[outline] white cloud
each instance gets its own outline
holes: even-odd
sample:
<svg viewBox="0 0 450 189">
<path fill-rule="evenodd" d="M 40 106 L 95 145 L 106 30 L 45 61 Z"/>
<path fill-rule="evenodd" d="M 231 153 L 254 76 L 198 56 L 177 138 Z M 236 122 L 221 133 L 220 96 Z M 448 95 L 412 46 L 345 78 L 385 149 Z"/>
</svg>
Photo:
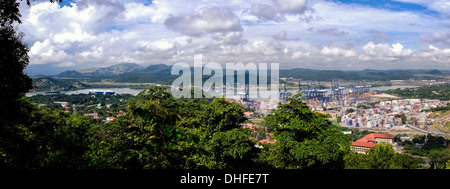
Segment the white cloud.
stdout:
<svg viewBox="0 0 450 189">
<path fill-rule="evenodd" d="M 321 53 L 322 55 L 329 56 L 336 56 L 349 57 L 353 57 L 357 55 L 357 52 L 353 49 L 346 49 L 338 47 L 330 46 L 332 47 L 326 47 L 322 48 Z"/>
<path fill-rule="evenodd" d="M 236 31 L 242 31 L 239 17 L 228 9 L 215 7 L 202 10 L 198 13 L 190 15 L 174 16 L 170 16 L 164 23 L 166 27 L 172 30 L 177 31 L 184 34 L 194 36 L 200 36 L 207 33 L 221 32 Z"/>
<path fill-rule="evenodd" d="M 43 42 L 42 43 L 38 41 L 30 48 L 29 55 L 33 60 L 33 63 L 38 64 L 43 64 L 51 62 L 52 63 L 67 61 L 66 59 L 70 57 L 69 56 L 65 51 L 58 48 L 54 45 L 53 45 L 48 39 Z"/>
<path fill-rule="evenodd" d="M 441 63 L 447 63 L 448 65 L 450 58 L 450 48 L 442 49 L 436 47 L 432 45 L 430 45 L 428 46 L 423 48 L 419 54 L 419 56 L 425 60 L 430 60 Z"/>
<path fill-rule="evenodd" d="M 277 21 L 275 22 L 281 22 L 286 20 L 286 15 L 300 15 L 304 13 L 307 8 L 307 1 L 305 0 L 273 0 L 273 4 L 253 4 L 251 7 L 251 11 L 250 13 L 261 19 Z"/>
<path fill-rule="evenodd" d="M 94 46 L 89 50 L 91 51 L 85 51 L 79 54 L 83 57 L 86 58 L 96 58 L 94 59 L 102 58 L 104 54 L 104 50 L 103 47 Z"/>
<path fill-rule="evenodd" d="M 61 7 L 55 3 L 33 1 L 31 7 L 23 6 L 21 10 L 23 24 L 18 27 L 25 33 L 24 40 L 30 45 L 30 64 L 43 64 L 50 63 L 61 66 L 102 66 L 125 62 L 143 64 L 162 63 L 189 62 L 195 54 L 203 54 L 205 58 L 219 63 L 236 62 L 278 62 L 287 65 L 325 69 L 354 69 L 395 67 L 409 63 L 411 68 L 422 66 L 422 62 L 435 62 L 434 66 L 444 66 L 449 63 L 449 50 L 450 40 L 448 27 L 450 20 L 411 11 L 393 11 L 360 5 L 321 0 L 261 0 L 256 3 L 241 0 L 225 1 L 214 0 L 189 2 L 182 0 L 167 1 L 157 0 L 145 4 L 140 0 L 131 1 L 121 0 L 102 1 L 80 0 L 70 6 Z M 417 4 L 424 3 L 416 0 Z"/>
<path fill-rule="evenodd" d="M 86 42 L 94 39 L 96 38 L 85 31 L 83 31 L 79 23 L 70 23 L 67 28 L 64 28 L 61 32 L 54 35 L 53 38 L 54 42 L 59 43 L 63 43 L 82 42 Z"/>
<path fill-rule="evenodd" d="M 421 40 L 427 43 L 435 44 L 448 45 L 446 46 L 450 45 L 450 30 L 446 33 L 442 33 L 434 32 L 433 34 L 429 35 L 427 34 L 421 35 Z"/>
<path fill-rule="evenodd" d="M 396 60 L 412 56 L 413 54 L 413 50 L 409 49 L 404 49 L 404 48 L 403 44 L 397 43 L 391 45 L 383 43 L 375 44 L 374 42 L 370 42 L 365 45 L 364 45 L 362 49 L 363 53 L 360 57 L 360 59 L 365 60 L 377 59 L 388 60 Z"/>
<path fill-rule="evenodd" d="M 226 45 L 237 45 L 242 44 L 247 42 L 247 40 L 245 40 L 241 37 L 243 37 L 243 32 L 219 32 L 221 33 L 216 33 L 211 35 L 211 45 L 215 46 Z"/>
<path fill-rule="evenodd" d="M 277 6 L 280 12 L 290 14 L 301 14 L 306 10 L 307 2 L 306 0 L 274 0 L 275 5 Z"/>
</svg>

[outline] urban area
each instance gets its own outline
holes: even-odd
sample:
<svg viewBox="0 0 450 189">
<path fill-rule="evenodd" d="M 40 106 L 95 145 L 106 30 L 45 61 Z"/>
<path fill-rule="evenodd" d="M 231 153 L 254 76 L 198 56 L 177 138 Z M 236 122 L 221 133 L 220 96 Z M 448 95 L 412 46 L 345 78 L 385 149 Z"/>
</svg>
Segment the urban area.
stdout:
<svg viewBox="0 0 450 189">
<path fill-rule="evenodd" d="M 297 93 L 301 93 L 303 100 L 313 111 L 329 115 L 329 119 L 335 125 L 342 129 L 345 134 L 354 135 L 356 139 L 352 143 L 352 150 L 361 153 L 366 153 L 380 141 L 392 143 L 396 153 L 402 153 L 404 149 L 402 142 L 407 141 L 412 142 L 414 138 L 417 145 L 424 145 L 417 143 L 417 137 L 427 135 L 450 139 L 450 112 L 442 111 L 431 111 L 439 108 L 446 109 L 450 101 L 444 100 L 417 98 L 401 98 L 387 93 L 366 83 L 346 83 L 346 87 L 340 86 L 340 81 L 334 79 L 330 83 L 314 81 L 302 81 L 291 78 L 281 78 L 282 83 L 279 87 L 279 100 L 261 100 L 249 98 L 249 90 L 257 90 L 257 87 L 249 86 L 242 90 L 233 98 L 226 99 L 227 101 L 237 103 L 245 107 L 245 115 L 249 120 L 241 126 L 253 130 L 250 137 L 256 141 L 258 148 L 263 143 L 276 143 L 276 140 L 270 137 L 273 136 L 272 129 L 265 126 L 263 118 L 278 108 L 279 104 L 289 103 L 288 98 Z M 102 90 L 84 90 L 84 94 L 73 95 L 60 95 L 59 92 L 48 92 L 44 95 L 28 94 L 38 102 L 41 102 L 40 106 L 46 106 L 49 102 L 48 97 L 53 98 L 53 106 L 63 109 L 66 113 L 77 112 L 98 122 L 109 122 L 119 117 L 127 114 L 126 103 L 134 95 L 126 94 L 115 94 L 115 90 Z M 429 81 L 424 80 L 416 86 L 398 86 L 399 88 L 406 87 L 416 88 L 422 86 L 433 86 L 445 84 L 445 82 Z M 298 82 L 297 86 L 287 86 L 287 82 L 292 83 Z M 359 136 L 361 132 L 372 133 L 363 137 Z M 394 142 L 395 135 L 398 139 Z M 397 83 L 402 81 L 391 81 Z M 164 85 L 165 88 L 171 85 Z M 140 90 L 135 90 L 135 94 Z"/>
</svg>

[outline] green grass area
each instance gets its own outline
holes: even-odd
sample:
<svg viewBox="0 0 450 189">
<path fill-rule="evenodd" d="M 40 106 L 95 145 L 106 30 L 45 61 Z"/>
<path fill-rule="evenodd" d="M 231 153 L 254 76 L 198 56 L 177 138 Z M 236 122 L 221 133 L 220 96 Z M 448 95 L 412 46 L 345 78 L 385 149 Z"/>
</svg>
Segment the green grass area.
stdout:
<svg viewBox="0 0 450 189">
<path fill-rule="evenodd" d="M 450 111 L 439 111 L 435 113 L 438 113 L 440 117 L 444 117 L 450 115 Z"/>
<path fill-rule="evenodd" d="M 256 118 L 248 120 L 251 121 L 253 124 L 260 125 L 264 122 L 264 119 L 262 118 Z"/>
<path fill-rule="evenodd" d="M 336 122 L 338 121 L 333 121 L 332 124 L 332 126 L 343 128 L 345 128 L 341 126 L 340 123 Z"/>
</svg>

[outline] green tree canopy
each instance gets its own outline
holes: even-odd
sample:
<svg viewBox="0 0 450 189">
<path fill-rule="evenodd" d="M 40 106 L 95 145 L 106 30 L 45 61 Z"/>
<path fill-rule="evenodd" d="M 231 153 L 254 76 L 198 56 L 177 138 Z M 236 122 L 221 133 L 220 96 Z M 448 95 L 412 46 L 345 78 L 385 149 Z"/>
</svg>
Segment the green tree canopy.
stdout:
<svg viewBox="0 0 450 189">
<path fill-rule="evenodd" d="M 238 168 L 251 166 L 254 157 L 256 157 L 257 149 L 248 137 L 249 131 L 244 129 L 240 126 L 245 120 L 242 106 L 219 99 L 199 101 L 180 100 L 175 98 L 163 88 L 157 87 L 141 92 L 136 98 L 130 100 L 128 104 L 128 116 L 121 117 L 109 123 L 104 127 L 98 127 L 95 132 L 99 133 L 92 143 L 92 150 L 90 154 L 92 160 L 91 165 L 101 168 L 133 168 L 137 169 L 172 168 Z"/>
<path fill-rule="evenodd" d="M 276 168 L 344 168 L 343 156 L 349 152 L 349 144 L 350 138 L 338 130 L 331 128 L 331 123 L 326 115 L 311 111 L 307 105 L 303 102 L 299 93 L 290 98 L 288 103 L 284 104 L 280 104 L 278 109 L 270 116 L 265 118 L 266 124 L 274 126 L 274 135 L 277 142 L 273 145 L 269 146 L 265 153 L 263 153 L 263 159 Z"/>
<path fill-rule="evenodd" d="M 420 164 L 422 164 L 423 160 L 419 158 L 414 157 L 408 154 L 399 154 L 394 152 L 392 144 L 387 143 L 385 144 L 379 144 L 369 150 L 368 154 L 359 154 L 355 152 L 351 152 L 345 156 L 345 168 L 348 169 L 415 169 L 420 168 Z"/>
</svg>

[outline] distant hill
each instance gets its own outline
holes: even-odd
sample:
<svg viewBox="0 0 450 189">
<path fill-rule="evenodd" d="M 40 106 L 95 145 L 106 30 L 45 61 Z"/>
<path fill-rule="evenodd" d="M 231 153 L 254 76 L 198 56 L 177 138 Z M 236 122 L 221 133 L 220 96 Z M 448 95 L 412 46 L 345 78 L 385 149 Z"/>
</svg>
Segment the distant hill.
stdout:
<svg viewBox="0 0 450 189">
<path fill-rule="evenodd" d="M 135 64 L 128 63 L 124 63 L 122 64 L 118 64 L 103 68 L 92 68 L 75 71 L 76 70 L 71 70 L 65 71 L 57 75 L 57 77 L 81 78 L 92 77 L 109 77 L 131 72 L 137 70 L 142 69 L 142 66 Z"/>
<path fill-rule="evenodd" d="M 125 73 L 131 72 L 137 70 L 142 69 L 143 67 L 137 64 L 127 63 L 121 63 L 123 64 L 118 64 L 114 65 L 104 68 L 95 68 L 80 70 L 79 72 L 83 74 L 103 75 L 119 75 Z"/>
<path fill-rule="evenodd" d="M 68 70 L 66 71 L 65 71 L 57 75 L 56 76 L 56 77 L 69 78 L 81 78 L 85 76 L 81 73 L 77 71 L 73 70 Z"/>
<path fill-rule="evenodd" d="M 118 82 L 155 82 L 165 84 L 171 83 L 177 76 L 171 76 L 171 66 L 166 65 L 162 64 L 152 65 L 146 67 L 136 64 L 127 63 L 123 63 L 103 68 L 92 68 L 80 70 L 68 70 L 54 76 L 52 76 L 57 78 L 92 79 L 112 79 Z"/>
<path fill-rule="evenodd" d="M 163 64 L 159 64 L 155 65 L 151 65 L 147 67 L 140 69 L 134 70 L 130 72 L 124 73 L 118 76 L 117 79 L 118 82 L 151 82 L 163 84 L 170 84 L 179 76 L 172 76 L 171 74 L 171 70 L 172 66 L 170 66 Z"/>
<path fill-rule="evenodd" d="M 123 74 L 123 76 L 132 76 L 130 75 L 137 76 L 149 76 L 149 75 L 153 76 L 162 77 L 171 75 L 171 70 L 172 66 L 170 66 L 163 64 L 159 64 L 155 65 L 151 65 L 147 67 L 141 69 L 137 69 L 127 73 Z"/>
<path fill-rule="evenodd" d="M 299 68 L 284 70 L 280 70 L 280 77 L 292 77 L 296 79 L 319 81 L 330 81 L 334 79 L 353 81 L 378 81 L 401 80 L 416 79 L 420 80 L 425 79 L 441 79 L 441 76 L 450 73 L 449 71 L 441 70 L 373 70 L 369 69 L 357 71 L 327 70 L 318 70 Z M 94 68 L 79 70 L 67 70 L 53 77 L 66 78 L 103 79 L 112 79 L 117 82 L 153 82 L 163 84 L 170 84 L 179 76 L 171 76 L 171 70 L 172 66 L 161 64 L 151 65 L 146 67 L 136 64 L 124 63 L 102 68 Z M 270 73 L 268 78 L 270 81 Z M 203 78 L 207 78 L 205 75 Z"/>
<path fill-rule="evenodd" d="M 437 75 L 443 74 L 441 71 L 437 70 L 431 70 L 427 72 L 426 73 L 426 74 Z"/>
<path fill-rule="evenodd" d="M 317 70 L 297 68 L 298 69 L 284 70 L 280 70 L 280 77 L 291 77 L 304 80 L 329 81 L 333 79 L 348 80 L 355 80 L 378 81 L 400 80 L 417 79 L 440 79 L 439 75 L 445 74 L 437 70 L 372 70 L 368 69 L 359 71 L 351 71 L 329 70 Z M 416 76 L 416 74 L 423 74 L 420 76 Z"/>
</svg>

